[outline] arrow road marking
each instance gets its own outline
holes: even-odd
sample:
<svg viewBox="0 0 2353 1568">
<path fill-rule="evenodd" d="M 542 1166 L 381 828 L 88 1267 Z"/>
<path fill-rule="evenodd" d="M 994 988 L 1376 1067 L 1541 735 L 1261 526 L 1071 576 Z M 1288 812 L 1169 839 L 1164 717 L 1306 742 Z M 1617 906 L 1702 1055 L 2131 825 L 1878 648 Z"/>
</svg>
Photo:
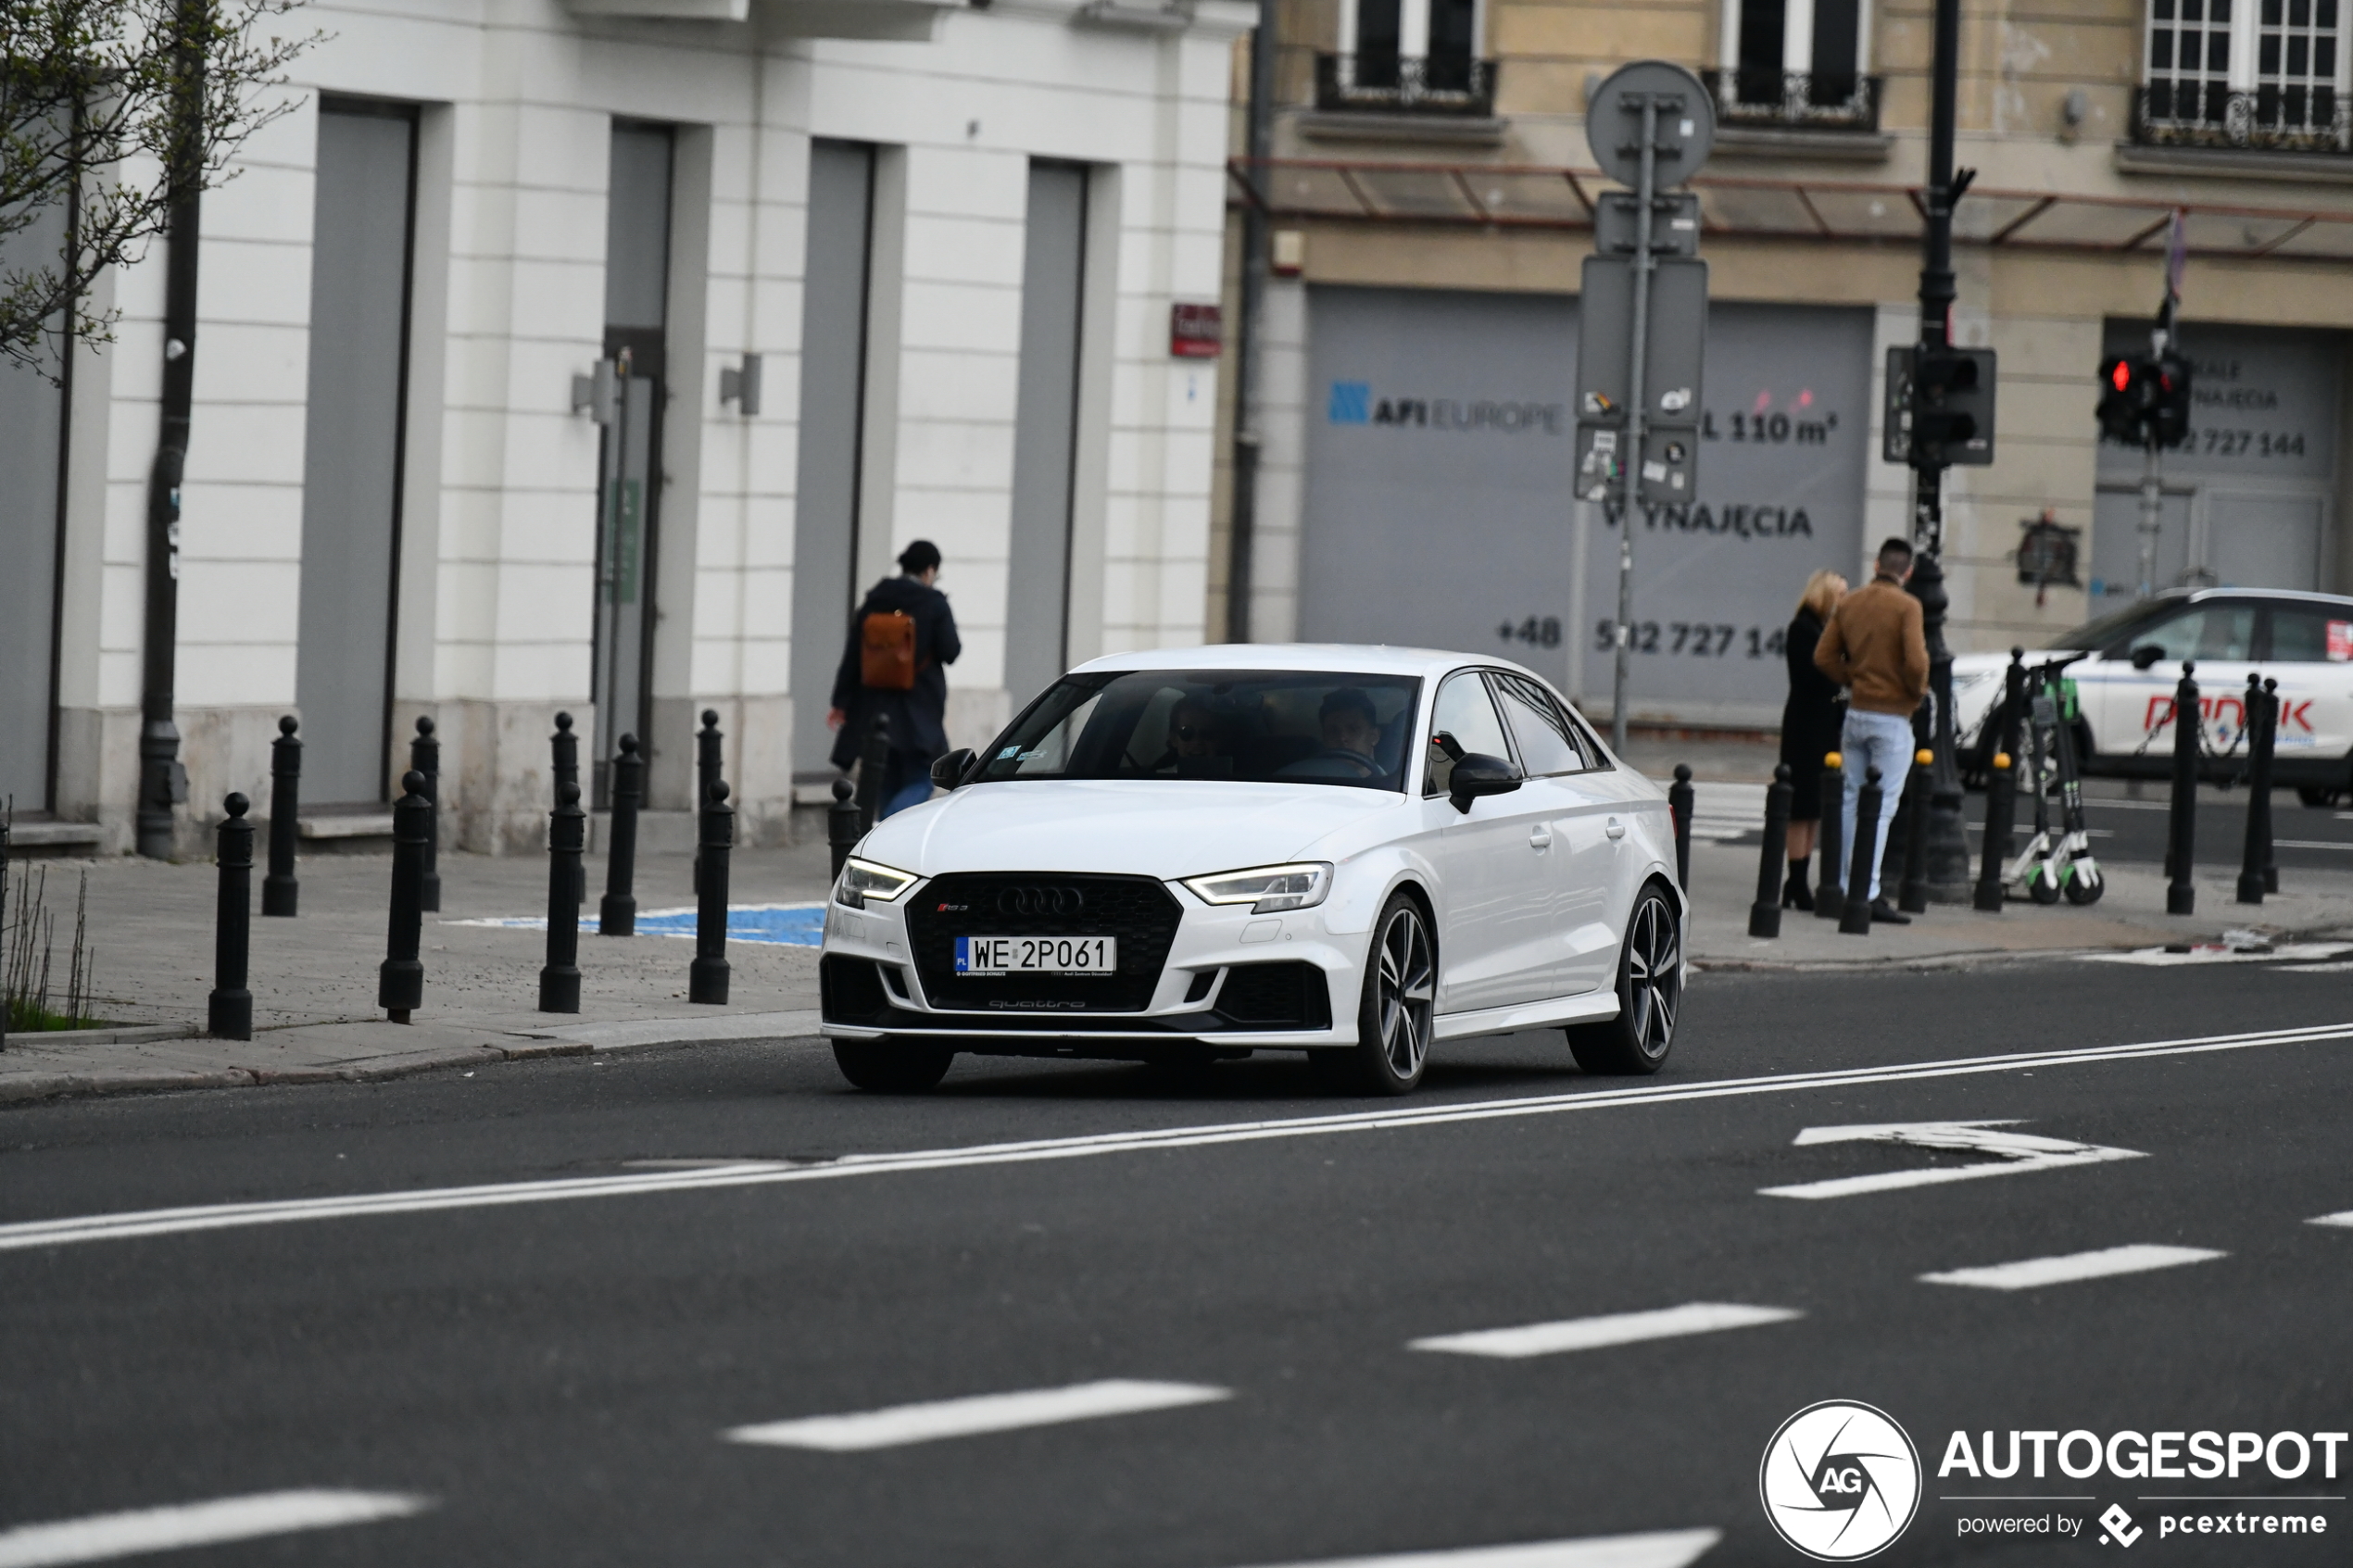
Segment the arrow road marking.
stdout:
<svg viewBox="0 0 2353 1568">
<path fill-rule="evenodd" d="M 1701 1302 L 1668 1308 L 1422 1338 L 1410 1342 L 1407 1348 L 1505 1359 L 1517 1359 L 1622 1345 L 1653 1339 L 1687 1336 L 1793 1320 L 1805 1315 L 1796 1310 Z"/>
<path fill-rule="evenodd" d="M 736 1427 L 722 1435 L 730 1441 L 839 1452 L 862 1451 L 942 1439 L 1226 1400 L 1233 1397 L 1230 1389 L 1188 1384 L 1113 1379 L 1063 1387 L 970 1397 L 886 1408 L 865 1412 L 813 1417 Z"/>
<path fill-rule="evenodd" d="M 1920 1274 L 1922 1282 L 2012 1291 L 2162 1269 L 2219 1259 L 2228 1254 L 2211 1249 L 2154 1245 L 2130 1245 L 2072 1254 L 2026 1260 L 2008 1263 Z"/>
<path fill-rule="evenodd" d="M 116 1512 L 67 1521 L 19 1525 L 0 1531 L 0 1568 L 40 1568 L 100 1562 L 160 1551 L 252 1539 L 327 1526 L 353 1524 L 415 1514 L 434 1506 L 430 1499 L 404 1494 L 346 1490 L 312 1489 L 283 1491 Z"/>
<path fill-rule="evenodd" d="M 1693 1529 L 1352 1558 L 1288 1564 L 1282 1568 L 1686 1568 L 1719 1542 L 1721 1532 L 1712 1529 Z"/>
<path fill-rule="evenodd" d="M 2068 1168 L 2145 1157 L 2143 1152 L 1999 1130 L 2018 1125 L 2015 1120 L 1845 1125 L 1805 1129 L 1793 1142 L 1799 1147 L 1851 1142 L 1879 1142 L 1929 1148 L 1992 1153 L 2001 1158 L 1982 1163 L 1892 1172 L 1758 1189 L 1762 1195 L 1808 1199 L 1830 1198 L 2038 1171 Z"/>
</svg>

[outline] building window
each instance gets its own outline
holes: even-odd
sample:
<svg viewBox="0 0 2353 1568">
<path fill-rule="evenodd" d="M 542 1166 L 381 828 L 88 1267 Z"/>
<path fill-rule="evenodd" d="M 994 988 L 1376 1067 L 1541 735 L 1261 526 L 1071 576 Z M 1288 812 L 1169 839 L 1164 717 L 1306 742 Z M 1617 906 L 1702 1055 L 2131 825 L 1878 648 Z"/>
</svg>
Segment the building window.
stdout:
<svg viewBox="0 0 2353 1568">
<path fill-rule="evenodd" d="M 2142 142 L 2340 152 L 2347 149 L 2347 64 L 2340 23 L 2344 0 L 2148 0 L 2145 81 L 2136 105 L 2135 133 Z"/>
<path fill-rule="evenodd" d="M 1869 75 L 1870 15 L 1868 0 L 1724 0 L 1718 69 L 1705 73 L 1724 120 L 1735 124 L 1759 124 L 1844 130 L 1877 129 L 1877 79 Z"/>
<path fill-rule="evenodd" d="M 1342 0 L 1340 19 L 1340 52 L 1318 56 L 1317 104 L 1323 109 L 1375 108 L 1483 115 L 1492 114 L 1493 63 L 1480 57 L 1483 17 L 1478 0 Z"/>
</svg>

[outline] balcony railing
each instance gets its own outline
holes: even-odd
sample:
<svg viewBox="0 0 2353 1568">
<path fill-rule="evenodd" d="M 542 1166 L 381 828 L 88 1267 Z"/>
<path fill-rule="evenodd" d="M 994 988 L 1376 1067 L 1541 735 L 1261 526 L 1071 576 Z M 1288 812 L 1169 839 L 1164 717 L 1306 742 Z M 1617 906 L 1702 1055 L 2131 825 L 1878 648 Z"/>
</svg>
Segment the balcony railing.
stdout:
<svg viewBox="0 0 2353 1568">
<path fill-rule="evenodd" d="M 1881 78 L 1863 75 L 1818 75 L 1806 72 L 1709 69 L 1701 74 L 1717 103 L 1719 122 L 1732 127 L 1805 131 L 1872 132 L 1878 131 Z"/>
<path fill-rule="evenodd" d="M 1460 56 L 1405 56 L 1391 53 L 1326 54 L 1316 56 L 1316 108 L 1325 111 L 1403 113 L 1478 118 L 1494 115 L 1495 61 Z"/>
<path fill-rule="evenodd" d="M 2329 85 L 2263 86 L 2252 91 L 2233 91 L 2218 82 L 2157 82 L 2141 87 L 2134 96 L 2133 139 L 2145 145 L 2194 146 L 2332 154 L 2353 152 L 2353 116 L 2348 116 L 2348 103 Z"/>
</svg>

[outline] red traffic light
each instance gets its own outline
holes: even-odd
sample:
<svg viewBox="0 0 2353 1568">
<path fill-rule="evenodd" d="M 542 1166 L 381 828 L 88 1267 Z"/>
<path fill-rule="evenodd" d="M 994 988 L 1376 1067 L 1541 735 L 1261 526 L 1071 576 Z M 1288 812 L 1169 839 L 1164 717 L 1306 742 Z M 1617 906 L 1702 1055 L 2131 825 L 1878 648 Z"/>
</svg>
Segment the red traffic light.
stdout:
<svg viewBox="0 0 2353 1568">
<path fill-rule="evenodd" d="M 2132 365 L 2128 359 L 2120 358 L 2112 362 L 2108 379 L 2118 393 L 2128 391 L 2132 378 Z"/>
</svg>

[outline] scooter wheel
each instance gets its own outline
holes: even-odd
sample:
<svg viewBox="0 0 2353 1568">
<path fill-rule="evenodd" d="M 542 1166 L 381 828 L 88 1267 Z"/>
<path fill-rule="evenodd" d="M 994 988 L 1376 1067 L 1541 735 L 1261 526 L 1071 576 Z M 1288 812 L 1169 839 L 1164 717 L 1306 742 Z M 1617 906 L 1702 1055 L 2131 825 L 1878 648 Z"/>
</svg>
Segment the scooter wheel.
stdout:
<svg viewBox="0 0 2353 1568">
<path fill-rule="evenodd" d="M 2062 895 L 2056 874 L 2048 862 L 2041 862 L 2030 868 L 2025 879 L 2025 884 L 2029 896 L 2035 904 L 2045 906 L 2057 905 Z"/>
<path fill-rule="evenodd" d="M 2104 894 L 2105 881 L 2095 870 L 2089 870 L 2080 866 L 2071 868 L 2064 887 L 2065 896 L 2069 903 L 2081 907 L 2096 903 Z"/>
</svg>

